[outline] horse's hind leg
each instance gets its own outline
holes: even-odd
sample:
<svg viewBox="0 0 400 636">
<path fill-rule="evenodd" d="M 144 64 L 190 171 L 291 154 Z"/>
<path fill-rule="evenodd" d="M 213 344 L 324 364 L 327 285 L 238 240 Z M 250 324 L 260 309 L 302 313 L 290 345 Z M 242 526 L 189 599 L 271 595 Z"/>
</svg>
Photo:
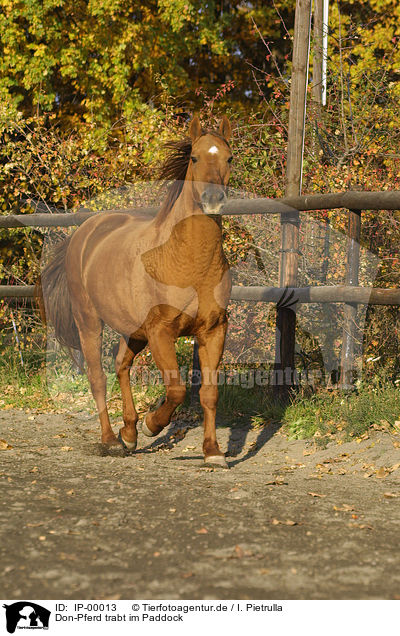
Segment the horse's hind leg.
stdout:
<svg viewBox="0 0 400 636">
<path fill-rule="evenodd" d="M 143 421 L 142 432 L 150 437 L 158 435 L 169 423 L 174 412 L 178 405 L 184 402 L 186 391 L 186 387 L 182 379 L 180 374 L 176 356 L 174 337 L 167 329 L 160 327 L 154 329 L 148 336 L 149 343 L 153 359 L 161 372 L 166 389 L 166 398 L 158 408 L 153 412 L 147 413 Z"/>
<path fill-rule="evenodd" d="M 121 337 L 118 351 L 115 362 L 115 367 L 121 390 L 123 405 L 123 416 L 124 426 L 120 430 L 120 438 L 124 446 L 131 451 L 135 450 L 137 441 L 137 431 L 136 426 L 138 417 L 133 400 L 130 384 L 130 371 L 134 358 L 146 345 L 146 341 L 135 340 L 131 338 L 127 342 L 125 338 Z"/>
<path fill-rule="evenodd" d="M 95 400 L 99 416 L 101 428 L 101 439 L 102 443 L 108 446 L 118 445 L 119 443 L 111 427 L 106 404 L 106 376 L 103 370 L 101 362 L 102 336 L 102 323 L 96 316 L 85 314 L 84 317 L 81 313 L 75 312 L 75 318 L 79 333 L 82 350 L 87 364 L 87 373 L 91 388 L 92 393 Z"/>
</svg>

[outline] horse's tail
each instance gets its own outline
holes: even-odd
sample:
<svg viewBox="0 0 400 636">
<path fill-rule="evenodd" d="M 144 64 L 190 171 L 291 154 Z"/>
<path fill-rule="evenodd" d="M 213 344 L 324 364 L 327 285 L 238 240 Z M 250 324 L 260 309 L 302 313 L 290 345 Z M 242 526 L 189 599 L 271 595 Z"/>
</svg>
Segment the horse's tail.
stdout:
<svg viewBox="0 0 400 636">
<path fill-rule="evenodd" d="M 65 264 L 66 250 L 67 252 L 71 237 L 67 238 L 56 244 L 53 250 L 51 259 L 43 270 L 35 288 L 35 296 L 38 302 L 42 319 L 45 324 L 50 323 L 54 328 L 56 337 L 59 342 L 70 349 L 81 349 L 79 334 L 72 311 L 71 299 L 68 287 Z"/>
</svg>

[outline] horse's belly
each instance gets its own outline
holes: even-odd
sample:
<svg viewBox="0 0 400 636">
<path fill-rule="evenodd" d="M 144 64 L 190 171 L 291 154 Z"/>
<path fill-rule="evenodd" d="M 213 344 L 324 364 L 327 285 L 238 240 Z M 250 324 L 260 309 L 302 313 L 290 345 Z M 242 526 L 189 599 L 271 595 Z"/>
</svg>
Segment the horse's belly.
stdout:
<svg viewBox="0 0 400 636">
<path fill-rule="evenodd" d="M 192 287 L 181 288 L 173 285 L 166 285 L 157 281 L 146 272 L 140 257 L 134 260 L 132 268 L 122 274 L 120 267 L 115 268 L 115 261 L 104 273 L 100 280 L 96 273 L 96 261 L 86 274 L 85 286 L 90 291 L 89 295 L 99 315 L 104 322 L 120 333 L 130 335 L 143 328 L 146 322 L 156 309 L 162 314 L 162 308 L 171 308 L 177 316 L 181 314 L 187 317 L 182 319 L 182 328 L 187 329 L 198 313 L 198 296 L 196 290 Z"/>
</svg>

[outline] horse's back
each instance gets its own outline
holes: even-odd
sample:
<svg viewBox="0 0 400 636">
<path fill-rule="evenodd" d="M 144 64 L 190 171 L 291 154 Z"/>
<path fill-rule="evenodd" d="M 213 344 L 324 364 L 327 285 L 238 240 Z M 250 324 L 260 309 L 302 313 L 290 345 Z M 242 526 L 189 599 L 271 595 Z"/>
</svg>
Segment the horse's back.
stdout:
<svg viewBox="0 0 400 636">
<path fill-rule="evenodd" d="M 151 219 L 143 216 L 139 217 L 124 213 L 105 213 L 90 218 L 83 223 L 73 234 L 68 252 L 70 263 L 79 263 L 83 271 L 92 262 L 94 257 L 96 261 L 96 267 L 110 260 L 111 254 L 115 258 L 120 252 L 121 245 L 128 233 L 136 235 L 151 222 Z"/>
</svg>

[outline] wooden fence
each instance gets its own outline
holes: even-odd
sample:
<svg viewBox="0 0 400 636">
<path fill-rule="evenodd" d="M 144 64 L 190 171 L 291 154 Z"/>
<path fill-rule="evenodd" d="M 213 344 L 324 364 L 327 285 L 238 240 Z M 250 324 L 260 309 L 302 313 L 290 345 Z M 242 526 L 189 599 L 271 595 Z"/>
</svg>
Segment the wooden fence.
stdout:
<svg viewBox="0 0 400 636">
<path fill-rule="evenodd" d="M 235 301 L 255 301 L 279 303 L 291 293 L 291 303 L 345 303 L 345 310 L 339 384 L 343 388 L 351 388 L 354 363 L 355 322 L 358 304 L 400 305 L 400 289 L 363 288 L 358 285 L 360 241 L 362 210 L 400 210 L 400 191 L 366 192 L 348 191 L 343 193 L 320 194 L 274 199 L 230 199 L 223 210 L 223 215 L 281 214 L 282 230 L 287 223 L 293 223 L 295 232 L 299 232 L 298 212 L 339 209 L 348 209 L 347 261 L 346 266 L 346 285 L 336 286 L 313 286 L 302 288 L 259 287 L 233 286 L 231 299 Z M 99 213 L 82 209 L 75 213 L 43 213 L 0 216 L 0 228 L 47 227 L 67 227 L 81 225 L 87 218 Z M 294 333 L 282 333 L 280 335 L 281 349 L 275 363 L 277 368 L 287 369 L 292 363 L 294 351 Z M 34 286 L 0 286 L 0 298 L 11 297 L 17 298 L 32 297 L 34 293 Z M 115 210 L 107 210 L 107 212 L 125 212 L 132 215 L 139 214 L 152 217 L 159 211 L 155 206 L 137 209 Z M 285 252 L 284 231 L 282 231 L 282 252 Z M 288 261 L 284 259 L 280 261 L 283 268 Z M 291 345 L 285 347 L 285 342 Z"/>
</svg>

